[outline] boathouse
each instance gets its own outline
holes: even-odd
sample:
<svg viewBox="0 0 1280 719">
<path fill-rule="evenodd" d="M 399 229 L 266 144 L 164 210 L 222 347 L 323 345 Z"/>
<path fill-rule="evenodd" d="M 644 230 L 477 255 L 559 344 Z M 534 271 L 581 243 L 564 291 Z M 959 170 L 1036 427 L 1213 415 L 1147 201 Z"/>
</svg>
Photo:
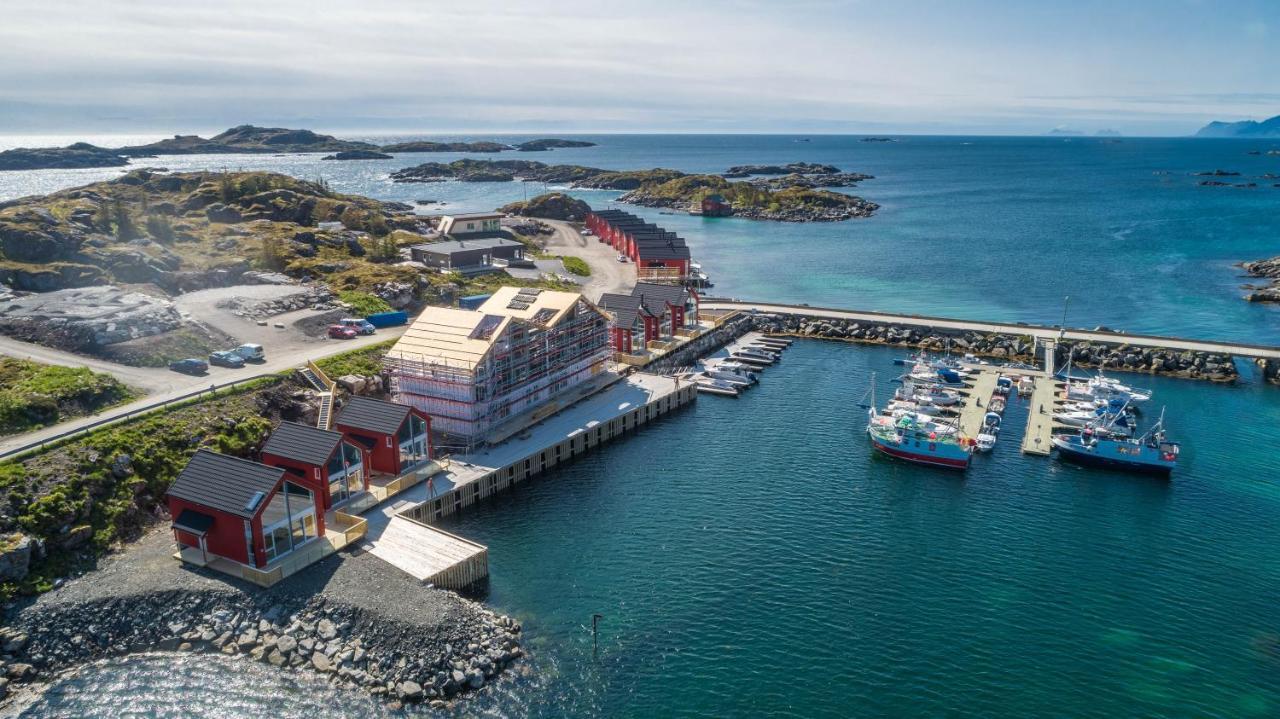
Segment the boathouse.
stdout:
<svg viewBox="0 0 1280 719">
<path fill-rule="evenodd" d="M 367 451 L 368 470 L 397 476 L 429 461 L 432 451 L 430 436 L 431 422 L 429 416 L 419 409 L 403 404 L 356 396 L 352 396 L 335 418 L 334 425 L 346 438 Z"/>
<path fill-rule="evenodd" d="M 710 194 L 702 199 L 701 204 L 701 215 L 709 217 L 721 217 L 733 215 L 733 210 L 732 206 L 722 195 L 716 194 Z"/>
<path fill-rule="evenodd" d="M 266 465 L 284 468 L 290 478 L 296 479 L 318 493 L 324 510 L 330 510 L 345 503 L 354 495 L 368 488 L 368 477 L 365 471 L 369 451 L 340 432 L 284 421 L 270 436 L 261 453 L 261 461 Z"/>
<path fill-rule="evenodd" d="M 201 449 L 197 451 L 166 494 L 176 542 L 183 560 L 203 566 L 216 556 L 244 565 L 262 568 L 324 534 L 324 513 L 318 493 L 312 490 L 307 482 L 292 478 L 285 469 Z"/>
</svg>

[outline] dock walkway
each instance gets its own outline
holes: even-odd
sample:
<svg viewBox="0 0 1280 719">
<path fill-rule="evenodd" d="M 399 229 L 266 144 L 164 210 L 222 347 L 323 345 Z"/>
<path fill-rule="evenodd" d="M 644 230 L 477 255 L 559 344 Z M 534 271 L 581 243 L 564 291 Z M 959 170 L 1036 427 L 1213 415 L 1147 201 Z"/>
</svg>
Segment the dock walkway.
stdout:
<svg viewBox="0 0 1280 719">
<path fill-rule="evenodd" d="M 1054 427 L 1053 415 L 1064 387 L 1062 383 L 1046 376 L 1036 377 L 1029 410 L 1027 425 L 1022 444 L 1022 452 L 1029 454 L 1048 456 L 1051 451 L 1051 435 Z"/>
<path fill-rule="evenodd" d="M 1000 373 L 993 368 L 986 368 L 977 375 L 974 386 L 962 391 L 967 395 L 959 416 L 959 431 L 965 438 L 976 438 L 981 431 L 984 418 L 989 409 L 989 402 L 995 390 Z"/>
<path fill-rule="evenodd" d="M 376 540 L 367 543 L 366 547 L 370 553 L 409 574 L 421 582 L 448 589 L 461 589 L 482 579 L 488 575 L 487 547 L 397 514 L 391 517 Z"/>
</svg>

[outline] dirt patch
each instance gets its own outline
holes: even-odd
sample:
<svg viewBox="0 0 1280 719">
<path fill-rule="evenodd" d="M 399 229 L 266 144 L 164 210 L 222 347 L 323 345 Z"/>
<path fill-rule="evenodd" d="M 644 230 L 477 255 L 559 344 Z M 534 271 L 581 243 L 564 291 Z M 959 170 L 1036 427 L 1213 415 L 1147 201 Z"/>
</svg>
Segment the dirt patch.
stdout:
<svg viewBox="0 0 1280 719">
<path fill-rule="evenodd" d="M 292 326 L 307 337 L 321 337 L 326 335 L 328 326 L 350 315 L 349 310 L 339 309 L 307 317 L 295 321 Z"/>
<path fill-rule="evenodd" d="M 157 335 L 114 344 L 103 348 L 98 354 L 104 359 L 133 366 L 148 367 L 165 367 L 170 361 L 191 357 L 204 359 L 211 351 L 233 347 L 240 343 L 239 339 L 212 327 L 198 323 L 190 322 L 174 330 Z"/>
</svg>

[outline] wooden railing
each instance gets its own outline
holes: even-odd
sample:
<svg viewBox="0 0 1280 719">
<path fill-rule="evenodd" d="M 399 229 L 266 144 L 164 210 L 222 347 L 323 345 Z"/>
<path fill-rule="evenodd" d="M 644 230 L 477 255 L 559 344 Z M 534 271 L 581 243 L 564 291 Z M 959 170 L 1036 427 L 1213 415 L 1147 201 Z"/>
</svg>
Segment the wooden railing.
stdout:
<svg viewBox="0 0 1280 719">
<path fill-rule="evenodd" d="M 269 587 L 283 579 L 283 565 L 278 565 L 269 569 L 263 570 L 245 565 L 238 565 L 241 570 L 241 577 L 245 580 L 263 587 Z"/>
<path fill-rule="evenodd" d="M 364 518 L 351 515 L 341 511 L 334 511 L 334 518 L 335 530 L 340 531 L 344 537 L 343 547 L 367 535 L 367 522 Z"/>
</svg>

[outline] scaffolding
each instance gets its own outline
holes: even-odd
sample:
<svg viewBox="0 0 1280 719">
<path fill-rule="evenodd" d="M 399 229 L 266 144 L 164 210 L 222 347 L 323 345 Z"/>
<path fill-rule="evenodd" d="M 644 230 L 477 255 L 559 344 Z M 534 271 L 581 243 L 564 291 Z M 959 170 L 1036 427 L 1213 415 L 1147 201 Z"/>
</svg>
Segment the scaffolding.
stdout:
<svg viewBox="0 0 1280 719">
<path fill-rule="evenodd" d="M 611 353 L 609 319 L 597 309 L 580 298 L 560 321 L 551 326 L 513 317 L 493 339 L 490 350 L 475 363 L 417 354 L 393 353 L 383 359 L 390 378 L 391 390 L 396 400 L 418 408 L 431 415 L 433 429 L 462 438 L 470 446 L 494 425 L 544 401 L 562 391 L 603 371 Z"/>
</svg>

